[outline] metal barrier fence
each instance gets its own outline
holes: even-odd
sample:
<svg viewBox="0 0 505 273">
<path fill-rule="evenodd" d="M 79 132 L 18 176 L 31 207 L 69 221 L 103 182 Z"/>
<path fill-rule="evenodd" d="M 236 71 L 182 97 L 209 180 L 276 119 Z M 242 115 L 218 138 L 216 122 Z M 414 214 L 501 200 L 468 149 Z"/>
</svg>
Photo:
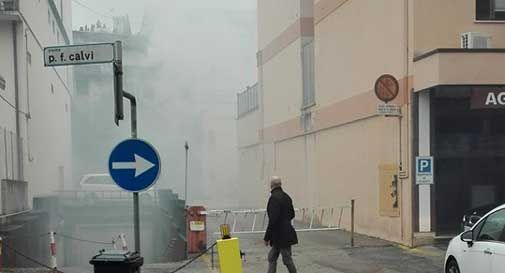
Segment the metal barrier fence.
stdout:
<svg viewBox="0 0 505 273">
<path fill-rule="evenodd" d="M 292 223 L 297 232 L 326 231 L 337 230 L 341 230 L 344 211 L 349 210 L 350 218 L 351 246 L 354 246 L 354 221 L 355 201 L 351 200 L 348 204 L 332 207 L 306 208 L 295 208 L 296 216 Z M 214 221 L 220 224 L 227 224 L 231 225 L 231 234 L 257 234 L 265 232 L 268 224 L 268 217 L 266 209 L 247 209 L 245 210 L 210 210 L 205 212 L 209 221 L 213 218 Z M 212 234 L 217 235 L 221 233 L 216 231 Z"/>
<path fill-rule="evenodd" d="M 54 191 L 61 197 L 67 199 L 72 199 L 76 200 L 83 199 L 88 199 L 111 200 L 126 200 L 133 199 L 133 195 L 131 192 L 127 192 L 122 190 L 101 190 L 97 191 L 85 190 L 76 190 L 72 191 Z M 158 195 L 156 190 L 147 190 L 149 191 L 142 192 L 142 196 L 148 196 L 154 201 L 158 201 Z"/>
</svg>

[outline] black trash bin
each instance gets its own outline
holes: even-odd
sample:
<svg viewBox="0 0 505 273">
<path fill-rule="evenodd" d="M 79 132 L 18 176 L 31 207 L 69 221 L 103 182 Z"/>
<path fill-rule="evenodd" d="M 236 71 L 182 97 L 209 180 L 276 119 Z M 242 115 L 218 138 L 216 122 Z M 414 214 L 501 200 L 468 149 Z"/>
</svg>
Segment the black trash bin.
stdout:
<svg viewBox="0 0 505 273">
<path fill-rule="evenodd" d="M 94 267 L 94 273 L 140 273 L 140 268 L 143 264 L 143 258 L 136 252 L 132 252 L 121 250 L 109 250 L 105 251 L 102 251 L 91 259 L 90 262 Z"/>
</svg>

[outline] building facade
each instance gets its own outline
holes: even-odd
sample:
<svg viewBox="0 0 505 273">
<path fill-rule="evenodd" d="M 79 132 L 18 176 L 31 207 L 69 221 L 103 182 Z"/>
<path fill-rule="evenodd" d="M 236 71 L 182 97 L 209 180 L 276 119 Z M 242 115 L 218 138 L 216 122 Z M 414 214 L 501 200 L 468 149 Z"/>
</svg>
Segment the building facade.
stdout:
<svg viewBox="0 0 505 273">
<path fill-rule="evenodd" d="M 63 189 L 71 176 L 71 141 L 70 118 L 73 79 L 71 67 L 48 68 L 43 64 L 43 48 L 49 46 L 71 44 L 71 2 L 64 0 L 43 0 L 35 1 L 1 0 L 0 5 L 0 96 L 0 176 L 2 180 L 2 191 L 22 191 L 24 204 L 17 204 L 12 209 L 8 196 L 2 201 L 3 208 L 10 207 L 3 214 L 28 209 L 32 197 L 52 194 L 55 191 Z"/>
<path fill-rule="evenodd" d="M 500 0 L 388 1 L 354 0 L 258 0 L 258 69 L 257 100 L 240 101 L 244 93 L 239 94 L 238 140 L 240 177 L 244 177 L 243 186 L 266 191 L 268 176 L 279 175 L 284 179 L 286 190 L 292 194 L 296 207 L 332 207 L 348 203 L 352 198 L 356 203 L 355 223 L 357 232 L 409 245 L 416 245 L 441 236 L 456 234 L 459 229 L 462 216 L 467 209 L 491 203 L 504 203 L 505 190 L 500 182 L 505 128 L 499 121 L 503 114 L 505 71 L 499 67 L 504 57 L 505 38 L 503 21 L 505 2 Z M 399 81 L 399 94 L 391 104 L 400 106 L 402 117 L 385 117 L 377 113 L 378 100 L 374 91 L 375 82 L 383 73 L 392 75 Z M 434 156 L 434 184 L 418 185 L 416 178 L 416 159 L 420 156 Z M 264 206 L 266 195 L 260 191 L 244 198 L 244 206 Z M 342 221 L 343 228 L 350 228 L 349 211 L 345 211 Z"/>
</svg>

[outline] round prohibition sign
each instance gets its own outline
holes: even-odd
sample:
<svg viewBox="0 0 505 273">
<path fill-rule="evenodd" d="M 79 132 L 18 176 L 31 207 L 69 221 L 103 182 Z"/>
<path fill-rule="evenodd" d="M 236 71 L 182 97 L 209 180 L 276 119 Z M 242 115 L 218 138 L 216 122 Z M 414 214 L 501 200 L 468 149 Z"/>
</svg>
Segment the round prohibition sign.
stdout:
<svg viewBox="0 0 505 273">
<path fill-rule="evenodd" d="M 378 98 L 382 101 L 386 103 L 390 102 L 396 98 L 399 92 L 399 84 L 397 79 L 393 76 L 389 74 L 385 74 L 385 75 L 380 76 L 375 83 L 375 93 Z"/>
</svg>

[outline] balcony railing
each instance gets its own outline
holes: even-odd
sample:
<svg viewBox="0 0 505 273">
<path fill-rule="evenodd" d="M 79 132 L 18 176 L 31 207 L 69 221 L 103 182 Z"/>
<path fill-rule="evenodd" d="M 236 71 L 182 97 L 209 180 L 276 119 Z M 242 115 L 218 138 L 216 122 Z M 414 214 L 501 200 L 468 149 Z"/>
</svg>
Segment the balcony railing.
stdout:
<svg viewBox="0 0 505 273">
<path fill-rule="evenodd" d="M 0 0 L 0 14 L 4 12 L 15 11 L 17 11 L 19 8 L 19 0 Z"/>
<path fill-rule="evenodd" d="M 259 105 L 258 94 L 258 84 L 256 84 L 251 87 L 247 87 L 247 89 L 241 93 L 237 94 L 237 106 L 238 118 L 240 118 L 258 109 Z"/>
<path fill-rule="evenodd" d="M 16 180 L 2 179 L 0 185 L 1 195 L 0 193 L 1 203 L 1 207 L 0 214 L 3 215 L 9 214 L 13 214 L 25 211 L 29 209 L 28 194 L 28 182 Z"/>
</svg>

